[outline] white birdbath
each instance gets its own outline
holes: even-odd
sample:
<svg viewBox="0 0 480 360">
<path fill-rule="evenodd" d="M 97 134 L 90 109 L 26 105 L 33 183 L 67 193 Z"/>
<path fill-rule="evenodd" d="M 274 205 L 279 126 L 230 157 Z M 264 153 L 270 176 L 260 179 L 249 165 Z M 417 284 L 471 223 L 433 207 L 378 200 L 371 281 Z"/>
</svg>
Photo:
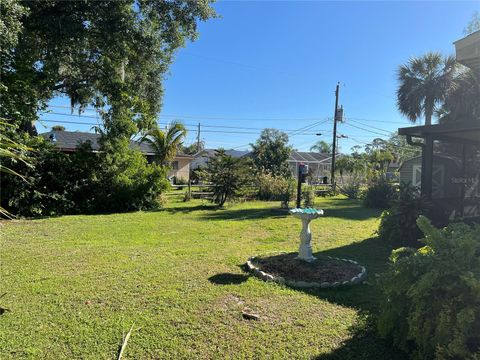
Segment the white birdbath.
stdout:
<svg viewBox="0 0 480 360">
<path fill-rule="evenodd" d="M 299 254 L 296 258 L 309 262 L 311 262 L 316 260 L 312 253 L 311 239 L 312 237 L 310 228 L 310 224 L 311 220 L 315 219 L 322 215 L 323 215 L 323 210 L 319 210 L 311 208 L 297 208 L 289 210 L 290 214 L 297 218 L 301 219 L 303 226 L 300 235 L 300 241 Z"/>
</svg>

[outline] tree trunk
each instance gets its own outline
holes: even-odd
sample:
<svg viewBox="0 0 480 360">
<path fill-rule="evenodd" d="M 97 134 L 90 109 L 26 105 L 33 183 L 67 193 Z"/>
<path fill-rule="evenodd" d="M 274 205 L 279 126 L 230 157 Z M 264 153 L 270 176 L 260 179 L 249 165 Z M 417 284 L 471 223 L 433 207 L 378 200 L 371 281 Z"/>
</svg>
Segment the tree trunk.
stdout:
<svg viewBox="0 0 480 360">
<path fill-rule="evenodd" d="M 425 100 L 424 110 L 425 116 L 425 125 L 431 125 L 432 123 L 432 118 L 434 106 L 434 101 L 431 99 L 427 97 Z"/>
</svg>

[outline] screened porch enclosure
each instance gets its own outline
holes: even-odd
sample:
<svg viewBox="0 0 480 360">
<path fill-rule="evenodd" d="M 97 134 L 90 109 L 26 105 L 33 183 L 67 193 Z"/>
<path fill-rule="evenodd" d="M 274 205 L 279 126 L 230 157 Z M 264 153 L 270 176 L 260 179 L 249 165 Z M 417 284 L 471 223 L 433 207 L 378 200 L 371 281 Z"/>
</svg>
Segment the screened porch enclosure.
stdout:
<svg viewBox="0 0 480 360">
<path fill-rule="evenodd" d="M 422 195 L 432 203 L 434 216 L 441 222 L 471 220 L 480 219 L 480 125 L 475 123 L 457 122 L 453 123 L 411 127 L 399 129 L 399 134 L 406 136 L 409 144 L 422 147 L 422 155 L 420 164 L 413 167 L 412 185 L 420 187 Z"/>
</svg>

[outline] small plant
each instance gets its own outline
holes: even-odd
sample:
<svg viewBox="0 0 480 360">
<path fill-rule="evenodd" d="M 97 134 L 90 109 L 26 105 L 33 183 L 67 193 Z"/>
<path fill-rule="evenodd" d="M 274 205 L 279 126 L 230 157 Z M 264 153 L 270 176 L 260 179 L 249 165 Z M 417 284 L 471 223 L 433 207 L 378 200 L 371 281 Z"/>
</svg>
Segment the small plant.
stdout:
<svg viewBox="0 0 480 360">
<path fill-rule="evenodd" d="M 295 188 L 295 180 L 291 179 L 288 179 L 286 183 L 284 188 L 283 189 L 281 203 L 281 207 L 285 209 L 288 209 L 290 205 L 290 202 L 295 200 L 296 199 Z"/>
<path fill-rule="evenodd" d="M 382 213 L 378 232 L 380 237 L 394 245 L 399 246 L 410 246 L 419 247 L 418 239 L 422 238 L 422 233 L 418 227 L 416 221 L 420 215 L 428 215 L 431 209 L 431 205 L 422 197 L 418 193 L 416 188 L 406 184 L 401 184 L 399 190 L 399 198 L 392 203 L 392 207 Z"/>
<path fill-rule="evenodd" d="M 390 340 L 398 347 L 412 355 L 416 359 L 477 359 L 480 352 L 480 224 L 473 227 L 463 224 L 453 224 L 441 230 L 431 225 L 427 218 L 421 216 L 417 222 L 425 237 L 422 241 L 427 245 L 417 250 L 405 248 L 396 250 L 392 255 L 392 262 L 388 271 L 380 277 L 379 282 L 383 295 L 380 315 L 378 319 L 378 328 L 381 335 Z"/>
<path fill-rule="evenodd" d="M 396 195 L 396 191 L 393 185 L 392 185 L 382 178 L 379 178 L 368 188 L 365 194 L 364 203 L 365 206 L 371 208 L 386 209 L 390 207 L 392 200 L 394 200 Z"/>
<path fill-rule="evenodd" d="M 303 202 L 304 207 L 313 207 L 314 205 L 315 198 L 315 194 L 313 186 L 306 185 L 302 190 L 302 194 Z"/>
<path fill-rule="evenodd" d="M 222 208 L 226 201 L 238 198 L 241 194 L 243 189 L 250 179 L 251 169 L 246 158 L 234 158 L 231 156 L 226 154 L 224 150 L 217 150 L 215 156 L 209 160 L 206 170 L 208 174 L 209 181 L 214 185 L 212 202 L 216 203 Z"/>
<path fill-rule="evenodd" d="M 188 191 L 185 191 L 183 198 L 183 202 L 189 202 L 191 199 L 191 192 L 187 190 Z"/>
<path fill-rule="evenodd" d="M 346 196 L 350 199 L 358 199 L 361 195 L 361 182 L 359 178 L 358 177 L 354 177 L 352 176 L 342 184 L 338 186 L 339 188 L 341 193 Z"/>
</svg>

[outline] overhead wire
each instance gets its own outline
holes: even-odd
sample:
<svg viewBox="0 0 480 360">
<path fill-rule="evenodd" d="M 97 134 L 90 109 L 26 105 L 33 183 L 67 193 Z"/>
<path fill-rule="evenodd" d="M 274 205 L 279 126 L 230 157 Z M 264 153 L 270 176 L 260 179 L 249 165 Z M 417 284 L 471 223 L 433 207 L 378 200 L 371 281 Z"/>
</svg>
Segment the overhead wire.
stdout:
<svg viewBox="0 0 480 360">
<path fill-rule="evenodd" d="M 379 135 L 383 136 L 387 136 L 390 134 L 381 133 L 380 132 L 367 129 L 361 127 L 348 123 L 342 123 L 345 125 L 352 127 L 368 132 Z M 392 132 L 389 133 L 392 134 L 394 133 Z M 385 132 L 387 132 L 386 130 Z"/>
</svg>

